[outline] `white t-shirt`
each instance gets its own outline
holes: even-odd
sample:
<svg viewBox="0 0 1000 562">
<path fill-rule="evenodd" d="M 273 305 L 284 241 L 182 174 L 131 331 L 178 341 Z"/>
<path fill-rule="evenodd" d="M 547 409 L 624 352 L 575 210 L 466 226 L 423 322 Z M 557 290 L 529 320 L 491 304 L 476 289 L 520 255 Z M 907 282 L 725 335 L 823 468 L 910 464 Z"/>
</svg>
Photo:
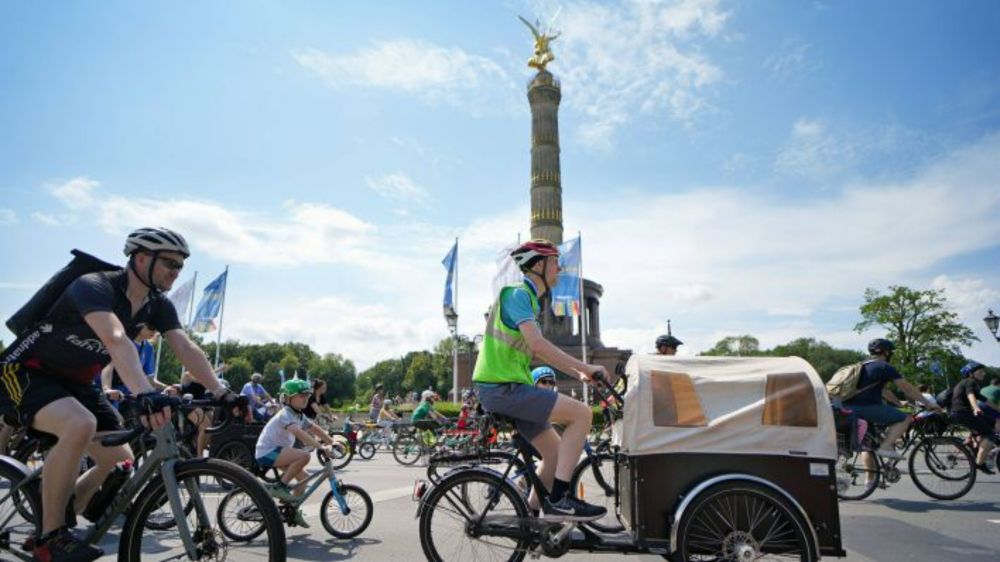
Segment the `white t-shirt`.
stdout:
<svg viewBox="0 0 1000 562">
<path fill-rule="evenodd" d="M 295 442 L 295 436 L 288 430 L 292 426 L 297 426 L 304 430 L 308 430 L 313 424 L 303 414 L 299 414 L 286 405 L 268 421 L 261 433 L 257 441 L 255 453 L 256 458 L 263 457 L 278 447 L 293 447 Z"/>
</svg>

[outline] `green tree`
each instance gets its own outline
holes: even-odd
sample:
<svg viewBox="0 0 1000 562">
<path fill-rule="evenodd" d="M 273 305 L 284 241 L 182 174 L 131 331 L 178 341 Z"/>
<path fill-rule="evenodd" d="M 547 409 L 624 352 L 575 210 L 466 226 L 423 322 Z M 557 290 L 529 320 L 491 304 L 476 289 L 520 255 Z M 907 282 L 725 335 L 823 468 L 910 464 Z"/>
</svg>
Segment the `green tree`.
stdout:
<svg viewBox="0 0 1000 562">
<path fill-rule="evenodd" d="M 744 335 L 740 336 L 727 336 L 720 340 L 710 349 L 699 354 L 703 356 L 756 356 L 761 355 L 759 340 L 751 335 Z"/>
<path fill-rule="evenodd" d="M 253 372 L 253 367 L 249 360 L 241 356 L 236 356 L 227 361 L 228 368 L 224 375 L 230 386 L 234 391 L 239 392 L 242 388 L 250 379 Z"/>
<path fill-rule="evenodd" d="M 408 390 L 404 385 L 404 380 L 406 373 L 401 359 L 382 360 L 357 376 L 355 397 L 357 401 L 367 403 L 371 398 L 375 384 L 382 383 L 386 391 L 389 396 L 397 394 L 406 395 Z"/>
<path fill-rule="evenodd" d="M 437 377 L 435 371 L 434 356 L 430 353 L 425 351 L 410 354 L 409 360 L 404 381 L 404 387 L 411 390 L 421 390 L 430 387 L 435 388 L 440 394 L 441 390 L 437 388 Z"/>
<path fill-rule="evenodd" d="M 867 356 L 860 351 L 834 348 L 825 342 L 817 340 L 813 338 L 803 337 L 783 345 L 779 345 L 765 353 L 769 355 L 781 357 L 794 356 L 800 357 L 810 363 L 820 376 L 823 381 L 828 381 L 834 372 L 842 366 L 861 361 Z"/>
<path fill-rule="evenodd" d="M 947 303 L 943 290 L 932 290 L 918 291 L 902 286 L 890 286 L 887 295 L 871 288 L 866 290 L 860 312 L 863 320 L 854 327 L 858 334 L 874 326 L 883 327 L 886 331 L 886 337 L 894 342 L 896 346 L 894 361 L 903 375 L 915 379 L 925 379 L 930 375 L 926 366 L 949 355 L 960 356 L 960 346 L 968 346 L 978 340 L 973 331 L 959 321 L 958 316 L 947 308 Z"/>
<path fill-rule="evenodd" d="M 354 399 L 356 388 L 356 371 L 353 362 L 344 358 L 338 354 L 329 353 L 321 357 L 316 357 L 311 360 L 308 367 L 311 378 L 324 380 L 327 384 L 326 396 L 329 402 L 337 406 Z"/>
</svg>

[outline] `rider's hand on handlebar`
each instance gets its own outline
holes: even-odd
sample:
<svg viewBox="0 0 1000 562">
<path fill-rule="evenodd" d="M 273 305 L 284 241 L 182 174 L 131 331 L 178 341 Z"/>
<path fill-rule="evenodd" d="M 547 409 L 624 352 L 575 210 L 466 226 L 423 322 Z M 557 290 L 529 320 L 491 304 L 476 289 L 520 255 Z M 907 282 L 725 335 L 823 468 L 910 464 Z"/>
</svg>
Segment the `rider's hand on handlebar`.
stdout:
<svg viewBox="0 0 1000 562">
<path fill-rule="evenodd" d="M 605 368 L 600 365 L 588 365 L 588 372 L 581 373 L 581 381 L 594 385 L 597 381 L 608 381 L 608 374 Z"/>
<path fill-rule="evenodd" d="M 107 389 L 103 391 L 108 400 L 115 401 L 121 401 L 124 396 L 122 392 L 118 390 L 114 389 Z"/>
<path fill-rule="evenodd" d="M 139 394 L 136 398 L 140 420 L 143 425 L 155 430 L 164 426 L 171 422 L 171 415 L 170 398 L 164 394 L 154 391 L 149 391 Z"/>
</svg>

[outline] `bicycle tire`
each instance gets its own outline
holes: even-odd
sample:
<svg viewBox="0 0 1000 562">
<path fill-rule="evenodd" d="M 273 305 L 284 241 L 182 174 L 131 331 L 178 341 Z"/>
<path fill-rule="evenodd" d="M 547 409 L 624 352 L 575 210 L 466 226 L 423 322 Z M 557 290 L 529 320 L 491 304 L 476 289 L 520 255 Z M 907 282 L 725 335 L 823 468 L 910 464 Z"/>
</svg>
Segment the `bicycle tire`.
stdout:
<svg viewBox="0 0 1000 562">
<path fill-rule="evenodd" d="M 230 539 L 239 542 L 245 542 L 253 540 L 266 530 L 264 523 L 263 515 L 253 502 L 253 498 L 242 489 L 233 489 L 222 498 L 216 511 L 216 520 L 223 534 Z M 227 516 L 232 512 L 232 517 Z"/>
<path fill-rule="evenodd" d="M 392 452 L 393 456 L 398 463 L 405 466 L 409 466 L 414 464 L 419 460 L 423 453 L 423 448 L 419 436 L 415 434 L 400 434 L 394 442 Z"/>
<path fill-rule="evenodd" d="M 972 488 L 976 481 L 977 471 L 974 458 L 970 450 L 956 438 L 931 436 L 923 439 L 914 449 L 909 457 L 908 466 L 911 479 L 920 491 L 932 498 L 942 500 L 954 500 L 966 495 Z M 943 491 L 947 487 L 948 492 Z"/>
<path fill-rule="evenodd" d="M 358 449 L 358 454 L 361 458 L 365 460 L 369 460 L 375 455 L 376 449 L 375 445 L 370 442 L 364 442 L 359 444 Z"/>
<path fill-rule="evenodd" d="M 367 492 L 359 486 L 348 484 L 342 484 L 338 482 L 338 489 L 349 509 L 349 513 L 345 514 L 340 511 L 340 506 L 335 500 L 333 491 L 329 491 L 322 501 L 320 515 L 321 522 L 326 531 L 336 538 L 345 539 L 353 538 L 364 532 L 371 522 L 373 515 L 373 501 Z"/>
<path fill-rule="evenodd" d="M 350 463 L 354 455 L 354 447 L 346 436 L 341 433 L 335 432 L 328 433 L 333 441 L 333 444 L 330 449 L 332 453 L 333 469 L 342 469 Z M 316 457 L 320 464 L 325 464 L 326 460 L 320 456 L 320 450 L 316 450 Z"/>
<path fill-rule="evenodd" d="M 41 510 L 41 499 L 39 481 L 25 483 L 16 493 L 10 493 L 14 486 L 21 483 L 28 475 L 15 467 L 6 463 L 0 463 L 0 520 L 5 522 L 3 530 L 11 547 L 22 545 L 30 536 L 37 536 Z"/>
<path fill-rule="evenodd" d="M 229 462 L 252 473 L 255 468 L 255 461 L 253 453 L 248 445 L 240 441 L 234 440 L 223 444 L 211 457 L 221 461 Z M 228 489 L 226 481 L 219 481 L 219 485 L 224 489 Z"/>
<path fill-rule="evenodd" d="M 483 541 L 483 535 L 472 537 L 469 530 L 473 514 L 480 515 L 483 508 L 469 503 L 474 500 L 480 500 L 485 502 L 507 500 L 509 507 L 497 513 L 496 518 L 504 518 L 522 526 L 530 521 L 527 502 L 519 492 L 497 475 L 483 470 L 472 469 L 454 473 L 429 490 L 420 507 L 419 534 L 422 549 L 429 562 L 455 562 L 476 559 L 503 560 L 502 556 L 478 555 L 476 545 L 463 545 L 456 548 L 449 548 L 445 541 L 449 538 L 457 540 L 467 538 L 485 546 L 492 545 L 511 552 L 506 562 L 519 562 L 523 560 L 531 542 L 529 538 L 507 539 L 500 537 L 484 537 L 493 541 L 508 541 L 503 545 Z M 457 523 L 457 530 L 445 534 L 439 533 L 437 540 L 433 530 L 438 514 L 447 526 L 449 519 Z M 446 554 L 441 549 L 448 549 Z"/>
<path fill-rule="evenodd" d="M 717 484 L 698 494 L 679 523 L 677 544 L 673 559 L 679 562 L 693 562 L 705 560 L 728 560 L 743 559 L 742 553 L 732 552 L 733 543 L 742 543 L 743 548 L 753 548 L 753 554 L 778 552 L 803 562 L 813 562 L 818 559 L 809 527 L 791 503 L 774 491 L 759 484 L 743 481 L 731 481 Z M 757 556 L 745 556 L 756 561 Z"/>
<path fill-rule="evenodd" d="M 570 481 L 570 493 L 578 499 L 596 505 L 603 505 L 607 510 L 607 514 L 599 520 L 586 522 L 585 524 L 600 532 L 622 532 L 625 528 L 616 514 L 616 506 L 618 493 L 613 471 L 615 460 L 614 454 L 595 454 L 584 458 L 575 468 Z M 601 470 L 605 467 L 610 467 L 611 471 L 608 475 Z"/>
<path fill-rule="evenodd" d="M 863 452 L 853 452 L 843 449 L 838 449 L 838 455 L 835 467 L 835 476 L 838 498 L 845 501 L 862 500 L 870 496 L 878 487 L 882 478 L 880 461 L 875 457 L 874 453 L 868 452 L 871 456 L 871 461 L 874 465 L 874 469 L 870 469 L 864 465 Z"/>
<path fill-rule="evenodd" d="M 234 489 L 244 491 L 253 501 L 262 514 L 266 544 L 260 546 L 260 557 L 272 562 L 282 562 L 286 560 L 286 541 L 283 523 L 276 505 L 258 480 L 245 470 L 235 465 L 215 459 L 208 458 L 176 462 L 175 473 L 179 486 L 193 485 L 196 493 L 200 493 L 199 483 L 223 480 L 230 482 Z M 143 556 L 155 549 L 160 555 L 165 545 L 171 545 L 164 538 L 177 542 L 176 531 L 168 538 L 146 528 L 146 521 L 153 511 L 166 504 L 166 490 L 164 480 L 159 476 L 149 482 L 136 497 L 123 526 L 119 548 L 119 562 L 141 562 Z M 243 559 L 239 553 L 233 551 L 234 543 L 225 542 L 219 529 L 211 527 L 207 533 L 191 524 L 192 535 L 198 543 L 199 551 L 206 560 L 214 560 L 216 554 L 225 553 L 229 559 Z M 213 522 L 210 516 L 204 524 L 210 526 Z M 143 540 L 150 540 L 147 548 L 143 548 Z M 247 543 L 242 543 L 249 548 L 257 548 Z M 183 554 L 183 547 L 178 551 Z"/>
</svg>

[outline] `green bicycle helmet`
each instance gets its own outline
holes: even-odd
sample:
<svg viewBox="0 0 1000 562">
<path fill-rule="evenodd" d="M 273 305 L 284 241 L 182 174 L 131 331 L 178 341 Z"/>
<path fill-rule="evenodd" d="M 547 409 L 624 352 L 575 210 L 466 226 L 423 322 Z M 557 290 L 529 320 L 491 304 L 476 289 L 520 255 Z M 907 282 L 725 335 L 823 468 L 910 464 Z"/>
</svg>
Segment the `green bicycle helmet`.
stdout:
<svg viewBox="0 0 1000 562">
<path fill-rule="evenodd" d="M 283 394 L 290 396 L 298 394 L 310 394 L 312 391 L 311 384 L 307 381 L 299 379 L 286 380 L 281 386 L 280 391 Z"/>
</svg>

